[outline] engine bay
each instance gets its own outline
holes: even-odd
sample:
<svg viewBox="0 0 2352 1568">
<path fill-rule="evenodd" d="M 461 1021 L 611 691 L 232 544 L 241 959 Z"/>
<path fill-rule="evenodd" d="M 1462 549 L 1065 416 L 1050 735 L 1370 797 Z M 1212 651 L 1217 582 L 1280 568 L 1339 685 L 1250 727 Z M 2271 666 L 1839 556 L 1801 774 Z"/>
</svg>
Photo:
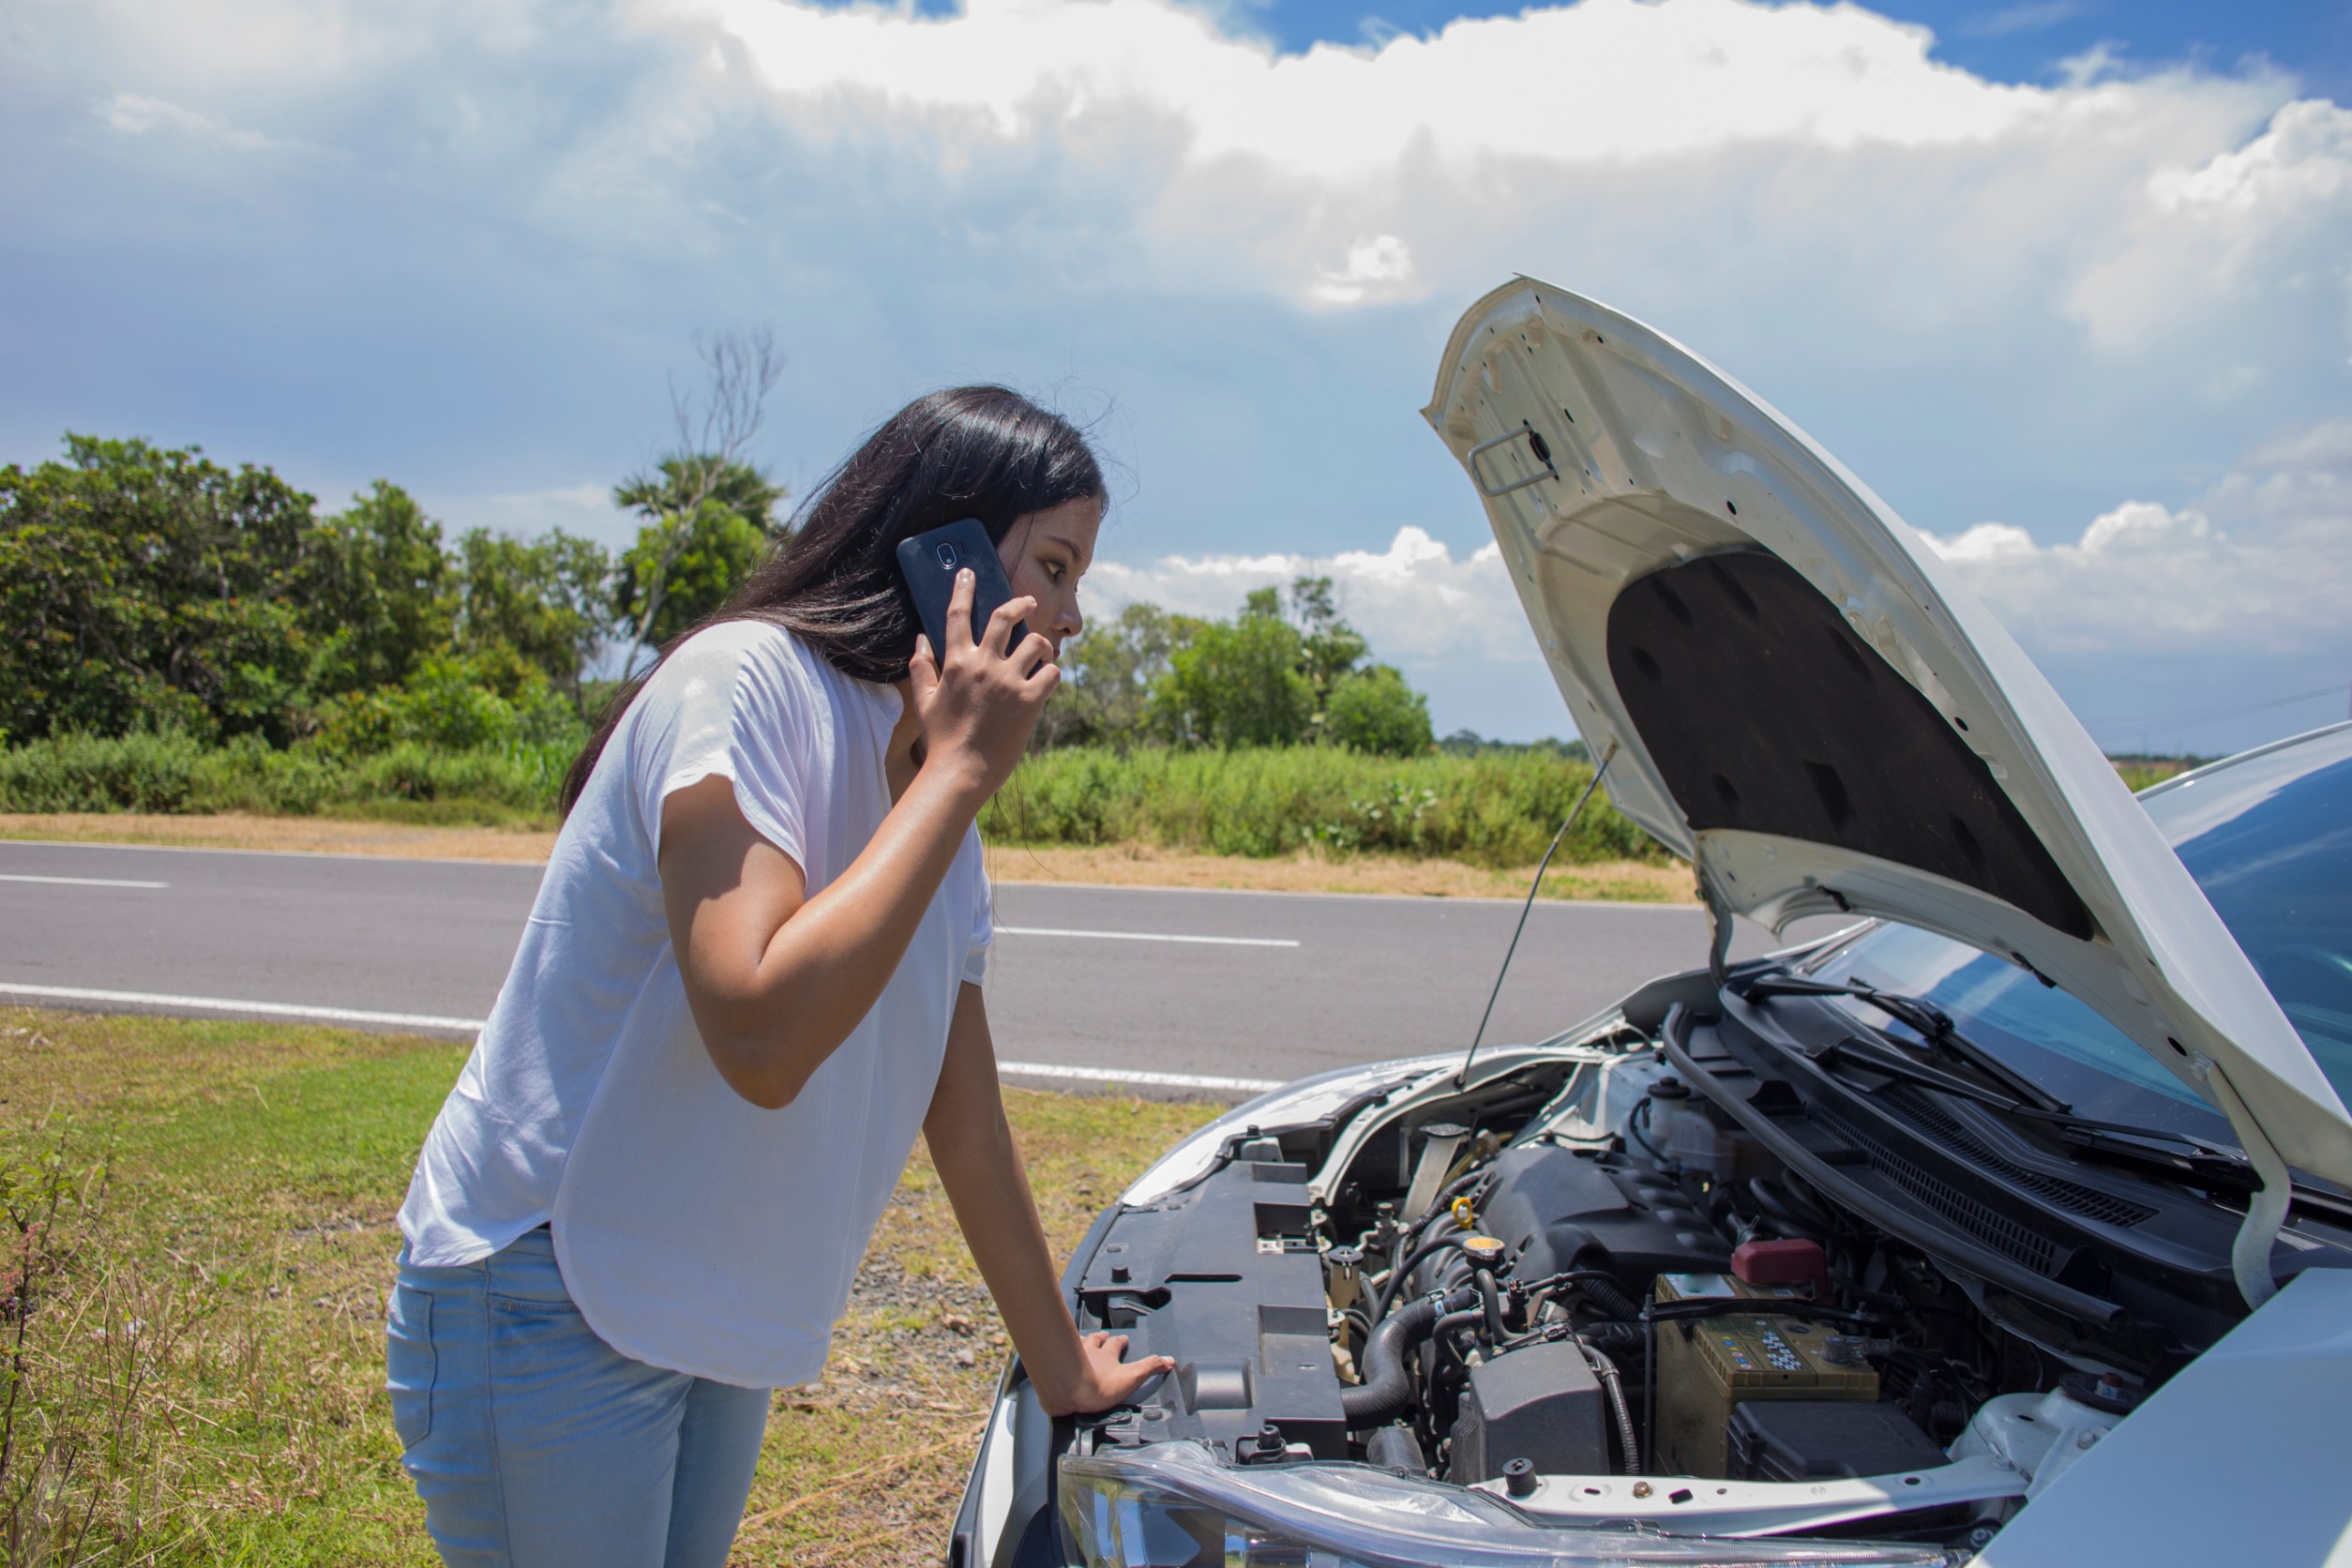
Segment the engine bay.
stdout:
<svg viewBox="0 0 2352 1568">
<path fill-rule="evenodd" d="M 2075 1150 L 1995 1124 L 1899 1078 L 1821 1065 L 1821 1038 L 1851 1037 L 1853 1020 L 1816 999 L 1717 992 L 1702 973 L 1552 1047 L 1526 1049 L 1463 1089 L 1432 1074 L 1305 1124 L 1243 1128 L 1197 1181 L 1109 1214 L 1077 1280 L 1081 1329 L 1110 1328 L 1179 1364 L 1132 1408 L 1079 1425 L 1073 1454 L 1192 1439 L 1239 1466 L 1340 1459 L 1494 1493 L 1539 1517 L 1645 1523 L 1673 1532 L 1855 1537 L 1970 1551 L 2245 1313 L 2231 1288 L 2229 1244 L 2246 1201 L 2243 1177 L 2219 1161 L 2165 1164 L 2146 1148 Z M 2352 1214 L 2303 1205 L 2290 1223 L 2309 1262 L 2352 1262 Z"/>
</svg>

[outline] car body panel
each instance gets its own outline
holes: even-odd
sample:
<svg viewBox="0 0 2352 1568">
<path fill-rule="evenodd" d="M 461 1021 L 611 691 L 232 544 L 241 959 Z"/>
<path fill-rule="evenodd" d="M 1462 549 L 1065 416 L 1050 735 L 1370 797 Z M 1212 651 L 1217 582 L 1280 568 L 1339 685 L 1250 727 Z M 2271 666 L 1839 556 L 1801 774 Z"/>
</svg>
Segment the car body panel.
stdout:
<svg viewBox="0 0 2352 1568">
<path fill-rule="evenodd" d="M 1976 1560 L 1980 1568 L 2067 1568 L 2088 1562 L 2132 1563 L 2137 1568 L 2202 1568 L 2217 1562 L 2340 1563 L 2352 1535 L 2352 1429 L 2342 1414 L 2352 1401 L 2352 1272 L 2324 1268 L 2301 1274 L 2105 1434 L 2013 1521 Z"/>
<path fill-rule="evenodd" d="M 1674 341 L 1593 301 L 1522 278 L 1471 307 L 1449 341 L 1426 417 L 1474 480 L 1518 595 L 1580 731 L 1596 755 L 1608 755 L 1611 799 L 1669 849 L 1694 859 L 1711 904 L 1779 926 L 1801 916 L 1847 911 L 1917 925 L 2022 962 L 2098 1009 L 2159 1063 L 2227 1113 L 2237 1098 L 2261 1138 L 2302 1169 L 2352 1184 L 2352 1116 L 2190 875 L 2041 672 L 1922 539 L 1843 466 L 1754 395 Z M 1818 597 L 1807 658 L 1839 637 L 1892 671 L 1907 691 L 1880 690 L 1885 714 L 1920 755 L 1957 761 L 1910 776 L 1920 790 L 1951 777 L 2016 833 L 1904 822 L 1899 804 L 1877 836 L 1725 826 L 1712 803 L 1692 804 L 1689 767 L 1718 737 L 1670 731 L 1673 709 L 1632 693 L 1621 681 L 1629 589 L 1710 559 L 1735 565 L 1753 584 L 1778 585 L 1790 570 Z M 1767 620 L 1751 635 L 1702 620 L 1689 641 L 1749 639 L 1757 659 L 1788 655 L 1794 624 Z M 1835 732 L 1825 692 L 1792 694 L 1790 715 Z M 1981 837 L 1992 846 L 1993 872 L 1968 880 Z M 1668 756 L 1682 757 L 1682 796 L 1669 784 Z"/>
</svg>

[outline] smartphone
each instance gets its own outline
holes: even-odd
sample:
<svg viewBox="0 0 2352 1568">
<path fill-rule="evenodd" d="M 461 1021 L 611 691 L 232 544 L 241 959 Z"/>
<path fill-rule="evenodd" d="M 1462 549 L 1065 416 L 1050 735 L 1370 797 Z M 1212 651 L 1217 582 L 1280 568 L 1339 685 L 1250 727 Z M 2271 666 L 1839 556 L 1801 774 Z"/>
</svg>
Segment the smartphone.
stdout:
<svg viewBox="0 0 2352 1568">
<path fill-rule="evenodd" d="M 904 539 L 897 546 L 897 560 L 936 658 L 945 658 L 947 614 L 957 571 L 969 566 L 975 578 L 971 630 L 974 642 L 980 641 L 995 611 L 1013 596 L 995 548 L 978 519 L 965 519 Z M 1013 627 L 1007 649 L 1018 648 L 1029 632 L 1025 621 Z"/>
</svg>

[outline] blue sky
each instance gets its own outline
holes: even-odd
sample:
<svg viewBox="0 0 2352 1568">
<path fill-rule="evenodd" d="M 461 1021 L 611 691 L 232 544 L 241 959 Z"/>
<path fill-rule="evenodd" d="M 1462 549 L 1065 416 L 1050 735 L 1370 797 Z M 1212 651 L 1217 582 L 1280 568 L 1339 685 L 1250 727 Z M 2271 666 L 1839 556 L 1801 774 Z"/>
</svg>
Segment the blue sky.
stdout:
<svg viewBox="0 0 2352 1568">
<path fill-rule="evenodd" d="M 1884 16 L 1929 27 L 1937 37 L 1933 57 L 1994 81 L 2042 83 L 2063 76 L 2067 63 L 2104 47 L 2119 61 L 2147 68 L 2180 62 L 2227 71 L 2258 57 L 2297 73 L 2308 89 L 2342 99 L 2352 82 L 2352 7 L 2325 0 L 2249 0 L 2238 5 L 2207 0 L 2021 0 L 2007 5 L 1961 0 L 1939 3 L 1897 0 L 1870 8 Z M 1458 6 L 1440 0 L 1395 0 L 1368 8 L 1343 0 L 1244 0 L 1242 14 L 1286 51 L 1302 52 L 1317 42 L 1357 43 L 1393 30 L 1429 34 L 1460 16 L 1515 15 L 1523 8 L 1506 4 Z"/>
<path fill-rule="evenodd" d="M 449 523 L 624 535 L 608 487 L 662 444 L 670 376 L 692 376 L 694 333 L 766 323 L 791 356 L 761 457 L 799 489 L 905 397 L 953 380 L 1006 379 L 1093 420 L 1121 475 L 1097 601 L 1135 595 L 1221 613 L 1259 580 L 1331 569 L 1378 649 L 1431 691 L 1439 726 L 1532 737 L 1566 724 L 1491 562 L 1469 488 L 1418 418 L 1450 324 L 1479 293 L 1525 270 L 1650 319 L 1761 392 L 1939 540 L 2108 746 L 2217 751 L 2344 716 L 2352 659 L 2352 124 L 2345 6 L 1760 6 L 1731 0 L 1597 0 L 1520 12 L 1138 0 L 980 0 L 927 13 L 753 0 L 19 1 L 0 23 L 0 460 L 38 460 L 67 429 L 145 435 L 275 465 L 333 504 L 378 475 L 409 486 Z"/>
</svg>

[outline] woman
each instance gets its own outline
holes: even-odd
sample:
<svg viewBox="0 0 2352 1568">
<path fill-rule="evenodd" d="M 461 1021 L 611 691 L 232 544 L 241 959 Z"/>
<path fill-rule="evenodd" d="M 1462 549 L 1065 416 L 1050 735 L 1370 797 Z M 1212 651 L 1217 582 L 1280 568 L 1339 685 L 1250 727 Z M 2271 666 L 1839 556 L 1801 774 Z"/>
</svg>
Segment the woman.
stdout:
<svg viewBox="0 0 2352 1568">
<path fill-rule="evenodd" d="M 1076 598 L 1104 510 L 1100 468 L 1070 425 L 1003 388 L 972 386 L 922 398 L 887 422 L 837 471 L 726 611 L 671 645 L 640 686 L 616 700 L 565 783 L 565 821 L 505 986 L 424 1148 L 400 1220 L 406 1244 L 388 1319 L 388 1377 L 397 1427 L 437 1546 L 452 1568 L 715 1568 L 725 1560 L 752 1476 L 773 1388 L 816 1379 L 857 1262 L 920 1131 L 1040 1400 L 1056 1414 L 1109 1409 L 1169 1362 L 1123 1363 L 1124 1338 L 1078 1334 L 1065 1305 L 1003 1110 L 981 987 L 992 927 L 974 816 L 1015 767 L 1059 671 L 1051 660 L 1081 624 Z M 970 572 L 961 573 L 944 650 L 922 639 L 893 553 L 901 538 L 969 516 L 988 529 L 1016 594 L 972 642 Z"/>
</svg>

